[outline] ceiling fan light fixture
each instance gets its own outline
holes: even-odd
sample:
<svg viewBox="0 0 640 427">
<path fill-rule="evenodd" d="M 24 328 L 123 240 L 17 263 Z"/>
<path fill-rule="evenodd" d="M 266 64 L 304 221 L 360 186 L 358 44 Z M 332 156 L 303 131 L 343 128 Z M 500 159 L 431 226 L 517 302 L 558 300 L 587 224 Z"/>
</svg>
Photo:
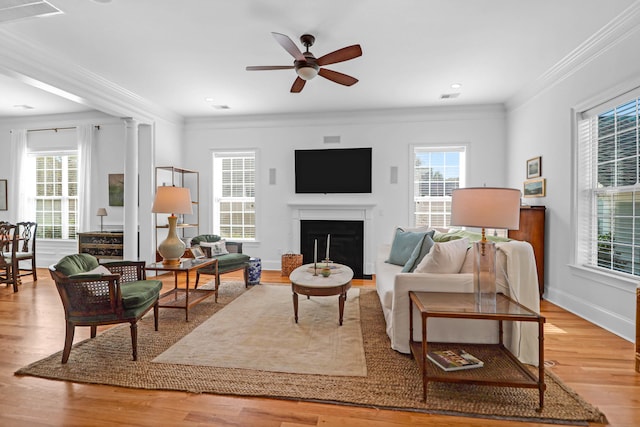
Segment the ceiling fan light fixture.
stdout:
<svg viewBox="0 0 640 427">
<path fill-rule="evenodd" d="M 305 65 L 307 66 L 302 66 L 297 69 L 296 71 L 299 77 L 307 81 L 312 79 L 318 75 L 318 68 L 314 67 L 310 65 Z"/>
</svg>

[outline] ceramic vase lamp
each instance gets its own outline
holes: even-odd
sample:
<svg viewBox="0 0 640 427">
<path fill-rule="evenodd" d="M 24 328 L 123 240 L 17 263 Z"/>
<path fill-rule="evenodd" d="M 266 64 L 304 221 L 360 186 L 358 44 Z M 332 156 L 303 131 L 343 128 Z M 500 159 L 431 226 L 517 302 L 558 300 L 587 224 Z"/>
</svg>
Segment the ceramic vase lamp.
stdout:
<svg viewBox="0 0 640 427">
<path fill-rule="evenodd" d="M 157 190 L 152 210 L 153 213 L 167 213 L 171 215 L 168 218 L 168 234 L 165 240 L 159 244 L 158 251 L 163 259 L 163 264 L 168 265 L 176 265 L 180 263 L 180 259 L 185 252 L 186 244 L 178 237 L 177 230 L 177 216 L 174 214 L 192 214 L 192 203 L 189 188 L 166 186 L 160 186 Z"/>
<path fill-rule="evenodd" d="M 519 226 L 521 192 L 517 189 L 485 187 L 454 189 L 452 193 L 451 216 L 451 225 L 482 228 L 482 236 L 480 241 L 474 243 L 474 261 L 473 266 L 475 299 L 477 308 L 481 311 L 490 312 L 495 312 L 496 306 L 496 243 L 486 240 L 485 228 L 517 230 Z"/>
</svg>

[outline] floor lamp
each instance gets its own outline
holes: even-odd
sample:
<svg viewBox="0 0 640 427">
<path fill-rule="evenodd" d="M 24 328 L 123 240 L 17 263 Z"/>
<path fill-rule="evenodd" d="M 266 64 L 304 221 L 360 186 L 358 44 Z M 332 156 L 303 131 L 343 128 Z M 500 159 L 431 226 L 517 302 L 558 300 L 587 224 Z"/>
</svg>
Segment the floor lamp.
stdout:
<svg viewBox="0 0 640 427">
<path fill-rule="evenodd" d="M 180 263 L 180 259 L 184 253 L 186 245 L 178 236 L 177 231 L 177 216 L 174 214 L 192 214 L 192 202 L 189 188 L 166 186 L 162 186 L 157 188 L 155 199 L 152 208 L 152 213 L 167 213 L 171 215 L 168 218 L 168 233 L 167 237 L 158 247 L 158 251 L 163 258 L 163 264 L 168 265 L 176 265 Z"/>
<path fill-rule="evenodd" d="M 517 189 L 484 187 L 476 188 L 461 188 L 453 190 L 452 194 L 451 217 L 451 225 L 482 228 L 482 236 L 480 241 L 474 243 L 474 289 L 476 304 L 481 311 L 495 311 L 496 305 L 496 243 L 486 240 L 485 228 L 518 230 L 519 226 L 521 192 Z"/>
</svg>

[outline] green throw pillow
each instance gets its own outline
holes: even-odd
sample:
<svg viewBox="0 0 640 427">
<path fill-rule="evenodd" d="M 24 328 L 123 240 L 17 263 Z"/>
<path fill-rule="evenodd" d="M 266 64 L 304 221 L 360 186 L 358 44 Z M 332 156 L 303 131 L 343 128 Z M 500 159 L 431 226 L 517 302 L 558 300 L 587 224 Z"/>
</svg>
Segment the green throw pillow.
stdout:
<svg viewBox="0 0 640 427">
<path fill-rule="evenodd" d="M 425 235 L 420 242 L 415 248 L 406 264 L 404 266 L 401 272 L 413 272 L 422 260 L 429 252 L 434 245 L 434 241 L 432 238 L 433 232 L 430 232 L 425 234 Z"/>
<path fill-rule="evenodd" d="M 63 258 L 55 265 L 55 269 L 65 275 L 70 276 L 90 271 L 96 268 L 99 264 L 96 258 L 90 254 L 80 253 L 81 254 L 68 255 Z"/>
<path fill-rule="evenodd" d="M 404 266 L 410 258 L 413 252 L 416 247 L 427 233 L 425 232 L 419 232 L 405 231 L 398 227 L 393 241 L 389 257 L 386 262 L 397 265 Z"/>
</svg>

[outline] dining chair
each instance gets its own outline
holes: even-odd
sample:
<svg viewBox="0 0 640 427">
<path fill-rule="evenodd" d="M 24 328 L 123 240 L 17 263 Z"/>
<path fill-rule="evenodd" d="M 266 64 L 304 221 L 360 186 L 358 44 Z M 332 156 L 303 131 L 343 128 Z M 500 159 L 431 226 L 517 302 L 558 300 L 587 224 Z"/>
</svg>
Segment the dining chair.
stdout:
<svg viewBox="0 0 640 427">
<path fill-rule="evenodd" d="M 25 221 L 16 223 L 16 232 L 18 236 L 18 243 L 13 261 L 14 265 L 13 267 L 17 278 L 31 274 L 34 282 L 37 281 L 36 258 L 36 241 L 37 223 Z M 19 264 L 23 261 L 28 261 L 31 260 L 31 268 L 21 268 Z"/>
<path fill-rule="evenodd" d="M 0 283 L 11 284 L 15 293 L 18 291 L 18 278 L 15 274 L 14 269 L 14 256 L 17 246 L 17 226 L 6 222 L 0 223 Z"/>
</svg>

